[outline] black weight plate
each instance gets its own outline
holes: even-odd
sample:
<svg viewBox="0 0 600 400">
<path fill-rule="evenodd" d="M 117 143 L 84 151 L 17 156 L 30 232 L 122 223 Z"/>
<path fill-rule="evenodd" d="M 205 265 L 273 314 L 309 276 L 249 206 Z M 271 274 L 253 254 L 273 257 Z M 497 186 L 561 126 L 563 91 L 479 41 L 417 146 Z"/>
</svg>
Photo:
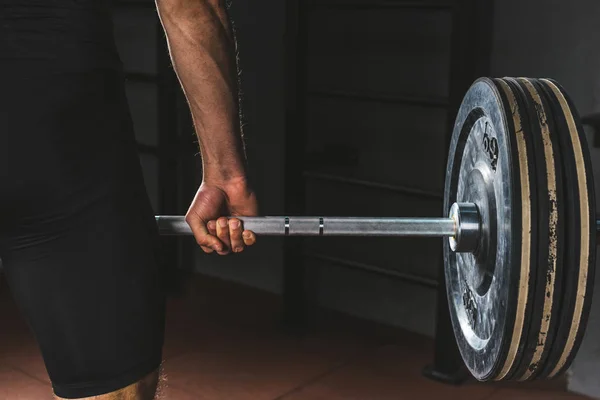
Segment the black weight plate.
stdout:
<svg viewBox="0 0 600 400">
<path fill-rule="evenodd" d="M 577 169 L 568 124 L 561 106 L 558 100 L 550 88 L 542 81 L 537 80 L 537 86 L 544 95 L 551 110 L 551 114 L 560 144 L 560 150 L 562 157 L 563 179 L 566 183 L 564 187 L 565 222 L 565 236 L 564 273 L 562 277 L 563 287 L 563 294 L 561 300 L 561 316 L 560 323 L 557 328 L 553 345 L 549 355 L 543 366 L 540 378 L 546 378 L 556 366 L 565 348 L 573 317 L 574 305 L 572 294 L 576 292 L 577 286 L 576 279 L 579 269 L 579 260 L 581 239 L 579 234 L 581 227 L 581 214 L 579 208 L 579 195 L 573 182 L 577 182 Z"/>
<path fill-rule="evenodd" d="M 569 367 L 578 350 L 584 335 L 592 299 L 595 269 L 596 223 L 595 196 L 591 162 L 587 146 L 587 141 L 576 110 L 564 89 L 552 80 L 543 79 L 539 81 L 545 88 L 546 96 L 555 109 L 555 123 L 561 135 L 561 150 L 565 175 L 569 181 L 565 188 L 568 208 L 570 214 L 567 241 L 568 249 L 566 255 L 567 268 L 563 279 L 562 322 L 558 329 L 553 349 L 544 366 L 543 375 L 552 378 L 560 375 Z"/>
<path fill-rule="evenodd" d="M 537 257 L 531 235 L 536 229 L 535 205 L 532 201 L 531 192 L 536 191 L 531 154 L 520 128 L 519 112 L 513 94 L 506 86 L 498 88 L 491 79 L 484 79 L 475 82 L 464 97 L 455 124 L 450 147 L 444 199 L 444 206 L 446 214 L 454 202 L 473 202 L 478 206 L 482 219 L 482 238 L 475 254 L 452 253 L 448 241 L 444 241 L 445 276 L 452 323 L 459 349 L 467 367 L 475 378 L 481 380 L 495 379 L 499 374 L 510 369 L 519 359 L 518 347 L 528 312 L 529 267 Z"/>
<path fill-rule="evenodd" d="M 511 97 L 506 99 L 511 103 L 513 117 L 518 113 L 520 122 L 516 131 L 528 149 L 527 157 L 530 185 L 529 184 L 530 205 L 522 204 L 522 211 L 524 215 L 528 214 L 530 222 L 530 247 L 529 254 L 530 260 L 528 264 L 523 261 L 511 268 L 522 267 L 519 282 L 521 293 L 515 316 L 515 323 L 507 355 L 507 360 L 494 380 L 510 380 L 521 363 L 522 356 L 527 343 L 527 336 L 529 332 L 535 296 L 536 275 L 538 270 L 538 239 L 539 235 L 538 214 L 539 193 L 538 186 L 538 168 L 536 164 L 536 155 L 535 148 L 540 146 L 538 142 L 539 136 L 532 135 L 531 124 L 531 119 L 536 118 L 535 113 L 530 113 L 527 99 L 520 85 L 512 78 L 496 79 L 497 84 L 502 87 L 507 96 Z"/>
<path fill-rule="evenodd" d="M 535 274 L 535 284 L 530 287 L 534 292 L 533 305 L 526 342 L 522 352 L 522 362 L 511 378 L 520 380 L 532 380 L 538 376 L 551 348 L 560 316 L 560 300 L 562 296 L 562 279 L 564 244 L 564 194 L 561 162 L 558 139 L 550 108 L 543 93 L 538 92 L 536 80 L 521 78 L 516 80 L 522 90 L 530 117 L 530 133 L 533 139 L 537 171 L 538 195 L 538 262 Z"/>
</svg>

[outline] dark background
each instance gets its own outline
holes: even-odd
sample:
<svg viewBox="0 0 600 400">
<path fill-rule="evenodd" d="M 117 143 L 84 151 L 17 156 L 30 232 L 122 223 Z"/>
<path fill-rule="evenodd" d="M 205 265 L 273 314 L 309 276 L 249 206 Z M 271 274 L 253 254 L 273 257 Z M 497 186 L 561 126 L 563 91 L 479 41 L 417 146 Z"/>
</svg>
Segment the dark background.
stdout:
<svg viewBox="0 0 600 400">
<path fill-rule="evenodd" d="M 299 214 L 397 216 L 438 216 L 443 213 L 441 200 L 449 126 L 464 91 L 477 76 L 527 76 L 556 78 L 568 90 L 581 114 L 589 114 L 600 109 L 600 24 L 600 3 L 592 0 L 569 2 L 556 0 L 450 1 L 330 1 L 234 0 L 231 11 L 237 30 L 241 59 L 244 114 L 249 160 L 263 215 Z M 310 307 L 317 305 L 434 337 L 436 331 L 436 312 L 441 250 L 440 240 L 344 238 L 297 241 L 277 238 L 263 239 L 245 254 L 222 258 L 202 255 L 186 238 L 166 241 L 168 256 L 178 270 L 219 277 L 285 296 L 285 320 L 295 328 L 310 326 Z M 129 78 L 128 89 L 148 190 L 157 214 L 184 214 L 199 182 L 200 166 L 188 112 L 168 63 L 153 1 L 116 1 L 115 18 L 116 35 Z M 599 312 L 594 307 L 586 340 L 572 370 L 570 386 L 600 396 L 598 379 L 588 379 L 600 365 L 600 346 L 594 338 L 600 329 Z M 185 293 L 184 284 L 173 278 L 174 293 Z M 596 147 L 591 149 L 596 170 L 600 160 Z"/>
</svg>

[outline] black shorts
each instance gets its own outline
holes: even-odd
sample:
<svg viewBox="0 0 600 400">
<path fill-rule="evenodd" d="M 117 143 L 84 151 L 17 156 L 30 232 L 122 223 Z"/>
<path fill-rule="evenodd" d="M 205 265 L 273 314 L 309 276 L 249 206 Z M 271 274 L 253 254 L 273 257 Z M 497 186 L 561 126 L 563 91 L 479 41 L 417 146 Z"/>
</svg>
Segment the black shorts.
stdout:
<svg viewBox="0 0 600 400">
<path fill-rule="evenodd" d="M 160 264 L 158 234 L 151 205 L 146 192 L 125 95 L 123 79 L 119 71 L 103 70 L 74 73 L 41 73 L 13 70 L 0 74 L 0 256 L 11 292 L 37 339 L 56 395 L 65 398 L 80 398 L 112 392 L 139 380 L 160 366 L 162 355 L 165 303 Z"/>
</svg>

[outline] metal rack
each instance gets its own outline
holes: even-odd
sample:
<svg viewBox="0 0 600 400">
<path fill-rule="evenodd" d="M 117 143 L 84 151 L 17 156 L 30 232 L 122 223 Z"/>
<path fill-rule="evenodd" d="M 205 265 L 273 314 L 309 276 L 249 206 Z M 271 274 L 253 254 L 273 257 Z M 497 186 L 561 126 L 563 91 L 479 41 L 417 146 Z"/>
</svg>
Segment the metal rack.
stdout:
<svg viewBox="0 0 600 400">
<path fill-rule="evenodd" d="M 426 97 L 417 97 L 398 94 L 380 93 L 356 92 L 336 90 L 310 90 L 306 94 L 316 97 L 344 98 L 359 101 L 365 101 L 383 103 L 390 103 L 416 105 L 430 107 L 448 107 L 448 100 L 444 98 Z"/>
<path fill-rule="evenodd" d="M 414 1 L 392 0 L 369 1 L 351 0 L 288 0 L 286 14 L 286 116 L 285 213 L 289 215 L 303 215 L 307 212 L 306 183 L 311 180 L 322 180 L 338 185 L 342 184 L 373 191 L 389 191 L 428 200 L 439 201 L 441 207 L 442 193 L 390 183 L 358 179 L 306 168 L 308 155 L 297 149 L 305 149 L 307 142 L 307 105 L 311 98 L 320 97 L 344 99 L 351 101 L 385 103 L 446 109 L 448 117 L 443 141 L 447 150 L 454 119 L 463 95 L 477 77 L 489 75 L 492 32 L 493 0 L 428 0 Z M 452 24 L 448 98 L 367 92 L 335 89 L 309 89 L 307 65 L 310 54 L 308 43 L 309 28 L 308 19 L 310 13 L 325 10 L 378 10 L 382 9 L 409 10 L 446 10 L 451 14 Z M 325 254 L 306 252 L 304 239 L 290 238 L 285 241 L 283 290 L 284 304 L 284 316 L 289 328 L 300 332 L 307 328 L 307 317 L 309 307 L 306 258 L 317 259 L 345 267 L 365 271 L 412 284 L 437 289 L 437 312 L 436 319 L 435 352 L 433 364 L 424 371 L 431 378 L 451 382 L 461 381 L 463 368 L 453 336 L 448 310 L 440 245 L 438 279 L 385 268 Z M 441 176 L 445 176 L 445 170 L 440 172 Z"/>
</svg>

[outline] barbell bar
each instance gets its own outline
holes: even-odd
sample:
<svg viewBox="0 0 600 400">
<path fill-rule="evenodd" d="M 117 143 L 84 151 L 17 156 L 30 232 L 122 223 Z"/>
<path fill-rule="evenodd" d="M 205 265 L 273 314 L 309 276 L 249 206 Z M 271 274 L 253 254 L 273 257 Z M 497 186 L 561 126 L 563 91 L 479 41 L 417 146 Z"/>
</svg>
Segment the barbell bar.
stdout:
<svg viewBox="0 0 600 400">
<path fill-rule="evenodd" d="M 448 218 L 369 217 L 309 217 L 297 216 L 293 217 L 277 216 L 255 217 L 237 217 L 242 223 L 243 228 L 251 231 L 260 236 L 331 236 L 428 237 L 449 237 L 456 251 L 471 252 L 475 250 L 480 233 L 480 219 L 476 205 L 471 203 L 453 204 Z M 183 216 L 156 216 L 156 221 L 161 235 L 191 235 L 192 231 Z"/>
<path fill-rule="evenodd" d="M 447 218 L 299 217 L 239 217 L 244 228 L 265 236 L 354 236 L 443 237 L 444 277 L 454 334 L 464 363 L 476 380 L 487 381 L 549 379 L 560 375 L 568 369 L 578 350 L 584 335 L 592 299 L 595 270 L 595 254 L 600 222 L 596 219 L 595 194 L 591 162 L 584 131 L 579 116 L 565 90 L 553 79 L 507 78 L 478 78 L 465 94 L 456 118 L 449 148 L 443 205 Z M 183 216 L 155 216 L 159 231 L 162 235 L 191 235 L 191 231 Z"/>
<path fill-rule="evenodd" d="M 434 237 L 453 236 L 457 230 L 455 221 L 449 218 L 412 218 L 392 217 L 388 218 L 362 217 L 319 217 L 313 216 L 301 217 L 267 216 L 265 217 L 237 217 L 242 223 L 244 229 L 252 231 L 260 236 L 367 236 Z M 156 219 L 161 235 L 189 235 L 193 233 L 182 216 L 157 216 Z"/>
</svg>

